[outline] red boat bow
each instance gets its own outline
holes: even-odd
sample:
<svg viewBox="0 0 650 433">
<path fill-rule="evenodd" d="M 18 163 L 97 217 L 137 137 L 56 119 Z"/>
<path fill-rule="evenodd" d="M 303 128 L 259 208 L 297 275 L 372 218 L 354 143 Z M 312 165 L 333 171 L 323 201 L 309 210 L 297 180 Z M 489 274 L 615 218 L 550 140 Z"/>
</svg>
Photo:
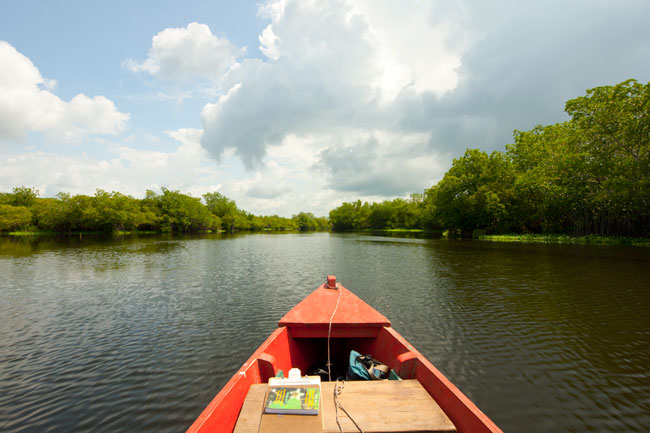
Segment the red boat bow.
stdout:
<svg viewBox="0 0 650 433">
<path fill-rule="evenodd" d="M 294 366 L 304 371 L 322 359 L 327 359 L 327 339 L 331 321 L 331 343 L 333 364 L 347 362 L 346 358 L 352 348 L 361 353 L 369 353 L 389 366 L 405 379 L 417 379 L 450 419 L 459 433 L 480 432 L 500 433 L 502 431 L 483 413 L 454 385 L 408 342 L 392 328 L 389 320 L 351 292 L 335 282 L 335 277 L 328 277 L 328 282 L 319 287 L 284 316 L 279 322 L 278 327 L 241 367 L 188 429 L 188 433 L 219 432 L 232 432 L 250 385 L 266 382 L 280 370 L 286 372 Z"/>
</svg>

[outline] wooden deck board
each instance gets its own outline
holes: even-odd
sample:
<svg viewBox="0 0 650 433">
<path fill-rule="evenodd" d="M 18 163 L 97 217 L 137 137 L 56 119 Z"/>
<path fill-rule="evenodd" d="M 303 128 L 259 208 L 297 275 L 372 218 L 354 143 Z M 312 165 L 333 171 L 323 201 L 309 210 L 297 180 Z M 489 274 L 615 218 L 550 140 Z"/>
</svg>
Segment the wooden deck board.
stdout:
<svg viewBox="0 0 650 433">
<path fill-rule="evenodd" d="M 251 385 L 242 407 L 233 433 L 257 433 L 259 428 L 261 416 L 264 406 L 265 397 L 268 387 L 266 384 Z"/>
<path fill-rule="evenodd" d="M 346 381 L 339 399 L 342 405 L 366 433 L 427 433 L 456 432 L 455 427 L 449 419 L 416 379 L 399 381 Z M 267 387 L 266 383 L 251 386 L 234 431 L 238 433 L 255 433 L 266 431 L 273 431 L 288 422 L 305 423 L 310 426 L 308 431 L 320 431 L 313 417 L 305 415 L 281 416 L 269 414 L 263 415 L 265 419 L 260 424 Z M 333 396 L 335 382 L 323 382 L 321 399 L 322 419 L 322 431 L 326 433 L 338 433 Z M 344 412 L 339 411 L 339 418 L 344 432 L 357 432 L 358 430 Z"/>
</svg>

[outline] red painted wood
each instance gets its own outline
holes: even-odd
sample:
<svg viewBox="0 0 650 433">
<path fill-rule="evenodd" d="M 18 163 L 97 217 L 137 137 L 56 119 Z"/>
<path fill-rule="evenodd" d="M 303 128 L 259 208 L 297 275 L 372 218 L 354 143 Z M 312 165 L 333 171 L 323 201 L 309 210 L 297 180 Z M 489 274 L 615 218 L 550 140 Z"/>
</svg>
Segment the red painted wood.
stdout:
<svg viewBox="0 0 650 433">
<path fill-rule="evenodd" d="M 391 327 L 389 320 L 339 284 L 338 290 L 328 289 L 324 284 L 302 301 L 280 320 L 279 326 L 253 354 L 217 395 L 190 428 L 187 433 L 203 433 L 208 432 L 229 433 L 233 430 L 243 402 L 251 384 L 265 382 L 280 369 L 286 373 L 291 367 L 299 367 L 303 373 L 321 356 L 326 341 L 328 324 L 340 292 L 341 296 L 338 309 L 333 321 L 331 340 L 333 352 L 346 354 L 351 347 L 362 353 L 369 353 L 395 370 L 404 378 L 416 378 L 456 425 L 458 433 L 503 433 L 500 429 L 484 414 L 454 385 L 405 339 Z M 335 283 L 328 277 L 330 285 Z"/>
<path fill-rule="evenodd" d="M 382 327 L 391 325 L 389 320 L 343 286 L 337 285 L 338 289 L 330 289 L 324 284 L 318 288 L 298 304 L 279 321 L 279 326 L 286 326 L 292 328 L 306 327 L 313 328 L 327 328 L 340 295 L 340 300 L 332 322 L 332 328 Z"/>
<path fill-rule="evenodd" d="M 330 334 L 330 338 L 373 338 L 377 336 L 381 328 L 377 327 L 369 327 L 365 328 L 359 327 L 333 327 Z M 298 327 L 293 325 L 289 328 L 290 334 L 294 338 L 327 338 L 328 334 L 328 326 L 312 327 L 307 326 L 303 327 Z"/>
</svg>

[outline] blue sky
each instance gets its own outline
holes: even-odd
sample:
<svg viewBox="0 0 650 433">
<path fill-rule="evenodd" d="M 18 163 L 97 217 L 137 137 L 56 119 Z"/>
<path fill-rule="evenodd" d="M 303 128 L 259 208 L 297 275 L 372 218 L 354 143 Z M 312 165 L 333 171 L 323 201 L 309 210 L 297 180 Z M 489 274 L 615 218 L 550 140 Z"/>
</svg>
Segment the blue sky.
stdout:
<svg viewBox="0 0 650 433">
<path fill-rule="evenodd" d="M 393 199 L 432 186 L 467 147 L 501 151 L 512 139 L 512 131 L 565 120 L 564 103 L 589 88 L 635 78 L 644 83 L 650 80 L 650 4 L 646 1 L 410 1 L 294 1 L 248 2 L 202 1 L 112 2 L 4 0 L 0 5 L 0 192 L 19 186 L 36 187 L 44 197 L 61 192 L 92 194 L 98 188 L 142 197 L 147 189 L 166 187 L 197 196 L 218 190 L 252 213 L 290 215 L 305 210 L 321 216 L 344 201 Z"/>
</svg>

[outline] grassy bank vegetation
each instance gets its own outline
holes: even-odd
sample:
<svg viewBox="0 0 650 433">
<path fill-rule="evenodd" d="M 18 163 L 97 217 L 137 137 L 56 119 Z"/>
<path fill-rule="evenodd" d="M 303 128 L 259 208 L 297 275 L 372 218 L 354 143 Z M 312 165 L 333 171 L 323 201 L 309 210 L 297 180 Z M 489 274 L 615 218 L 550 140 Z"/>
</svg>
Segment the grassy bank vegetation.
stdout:
<svg viewBox="0 0 650 433">
<path fill-rule="evenodd" d="M 556 243 L 579 244 L 619 245 L 629 245 L 650 247 L 650 238 L 638 238 L 615 236 L 601 236 L 597 235 L 577 236 L 562 235 L 540 234 L 505 234 L 503 235 L 483 235 L 479 236 L 480 240 L 499 242 L 518 242 L 541 243 Z"/>
</svg>

